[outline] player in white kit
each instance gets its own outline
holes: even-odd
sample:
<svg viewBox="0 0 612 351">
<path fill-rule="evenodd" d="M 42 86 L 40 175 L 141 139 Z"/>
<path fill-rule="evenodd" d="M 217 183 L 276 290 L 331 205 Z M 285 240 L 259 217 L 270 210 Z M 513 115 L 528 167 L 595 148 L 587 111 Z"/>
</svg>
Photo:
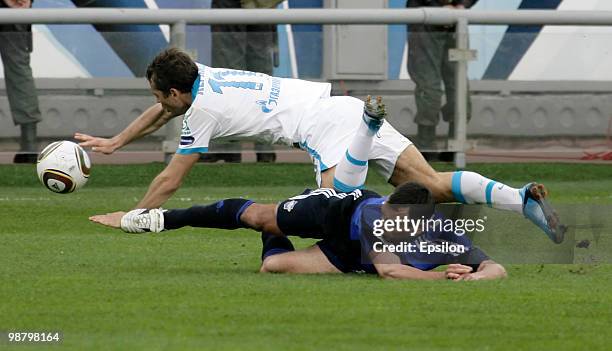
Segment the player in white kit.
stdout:
<svg viewBox="0 0 612 351">
<path fill-rule="evenodd" d="M 254 137 L 267 142 L 298 146 L 308 152 L 315 166 L 318 186 L 322 185 L 321 174 L 337 164 L 343 157 L 360 124 L 364 109 L 364 101 L 351 97 L 330 97 L 331 85 L 327 83 L 320 83 L 301 80 L 273 77 L 260 73 L 208 67 L 198 64 L 198 76 L 192 90 L 193 102 L 185 114 L 178 153 L 183 155 L 208 151 L 209 140 L 222 137 Z M 391 177 L 397 158 L 411 142 L 386 123 L 378 131 L 379 137 L 374 138 L 369 158 L 376 161 L 386 179 Z M 350 191 L 355 190 L 347 188 L 339 190 Z"/>
<path fill-rule="evenodd" d="M 435 172 L 412 143 L 384 121 L 386 113 L 381 100 L 367 104 L 353 97 L 330 97 L 331 84 L 273 77 L 260 73 L 209 67 L 195 63 L 188 55 L 176 49 L 168 49 L 159 54 L 147 69 L 147 78 L 158 103 L 147 110 L 118 135 L 108 140 L 76 132 L 75 137 L 85 147 L 92 147 L 93 151 L 109 154 L 132 141 L 155 131 L 175 117 L 184 115 L 179 147 L 168 166 L 157 176 L 136 208 L 158 208 L 180 187 L 182 181 L 199 158 L 200 154 L 208 151 L 209 140 L 223 137 L 250 137 L 273 143 L 296 145 L 308 152 L 315 166 L 318 185 L 347 192 L 363 187 L 370 159 L 376 162 L 382 175 L 394 186 L 410 181 L 417 182 L 430 189 L 436 202 L 486 203 L 493 207 L 522 213 L 536 224 L 555 242 L 561 242 L 565 231 L 556 214 L 545 200 L 546 192 L 542 184 L 530 183 L 519 189 L 493 181 L 473 172 Z"/>
</svg>

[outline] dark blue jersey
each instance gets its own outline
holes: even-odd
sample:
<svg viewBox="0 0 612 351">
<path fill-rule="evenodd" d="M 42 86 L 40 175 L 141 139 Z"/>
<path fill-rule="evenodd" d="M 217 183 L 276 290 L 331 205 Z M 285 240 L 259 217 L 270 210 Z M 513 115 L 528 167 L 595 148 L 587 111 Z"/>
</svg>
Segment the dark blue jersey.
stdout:
<svg viewBox="0 0 612 351">
<path fill-rule="evenodd" d="M 351 230 L 350 241 L 359 242 L 362 270 L 369 272 L 374 271 L 370 258 L 376 247 L 380 249 L 383 245 L 390 245 L 394 246 L 404 244 L 400 247 L 407 249 L 403 252 L 397 252 L 393 253 L 402 263 L 423 270 L 430 270 L 442 265 L 454 263 L 460 263 L 472 266 L 476 270 L 479 264 L 488 258 L 482 251 L 474 247 L 471 241 L 467 236 L 458 234 L 452 230 L 445 230 L 445 225 L 432 225 L 419 235 L 414 237 L 406 235 L 398 242 L 390 243 L 382 237 L 373 236 L 374 222 L 382 218 L 381 207 L 386 198 L 364 200 L 356 209 L 351 220 Z M 440 213 L 435 213 L 430 219 L 431 223 L 442 223 L 449 219 Z"/>
<path fill-rule="evenodd" d="M 380 209 L 386 198 L 374 192 L 360 189 L 350 193 L 339 193 L 332 189 L 318 189 L 316 190 L 307 190 L 300 195 L 291 198 L 280 203 L 277 212 L 277 223 L 282 232 L 286 235 L 306 238 L 323 239 L 318 244 L 329 260 L 339 269 L 344 272 L 361 271 L 372 273 L 376 272 L 372 263 L 368 259 L 368 247 L 372 248 L 373 242 L 371 236 L 364 238 L 364 233 L 372 233 L 372 229 L 375 220 L 383 218 Z M 466 258 L 441 253 L 426 255 L 417 252 L 398 255 L 402 263 L 424 270 L 432 269 L 440 265 L 457 262 Z M 467 237 L 460 237 L 451 232 L 441 232 L 426 233 L 415 239 L 431 244 L 450 242 L 465 245 L 467 251 L 473 254 L 472 244 Z M 477 264 L 483 261 L 484 254 L 475 260 Z"/>
</svg>

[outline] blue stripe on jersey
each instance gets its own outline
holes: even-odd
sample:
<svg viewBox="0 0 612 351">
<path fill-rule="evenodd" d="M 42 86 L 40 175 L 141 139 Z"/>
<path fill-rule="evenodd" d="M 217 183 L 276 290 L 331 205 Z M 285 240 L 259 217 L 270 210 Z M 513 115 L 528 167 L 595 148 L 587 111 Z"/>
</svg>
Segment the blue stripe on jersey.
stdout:
<svg viewBox="0 0 612 351">
<path fill-rule="evenodd" d="M 491 181 L 487 184 L 485 192 L 486 196 L 486 202 L 488 205 L 492 205 L 492 192 L 495 184 L 497 184 L 497 182 L 493 181 Z"/>
<path fill-rule="evenodd" d="M 359 166 L 367 166 L 368 162 L 367 160 L 365 161 L 359 160 L 355 158 L 350 155 L 348 149 L 346 152 L 346 157 L 348 161 L 354 165 Z"/>
<path fill-rule="evenodd" d="M 334 176 L 334 188 L 342 192 L 348 193 L 353 191 L 357 189 L 362 189 L 364 188 L 364 184 L 363 184 L 359 186 L 351 186 L 344 183 L 340 181 L 336 178 Z"/>
<path fill-rule="evenodd" d="M 462 171 L 458 171 L 453 173 L 452 182 L 451 189 L 452 187 L 452 192 L 456 200 L 461 203 L 466 203 L 464 196 L 462 195 L 461 188 L 461 183 Z"/>
<path fill-rule="evenodd" d="M 191 94 L 193 100 L 195 100 L 198 94 L 200 85 L 200 76 L 198 75 L 192 87 Z"/>
<path fill-rule="evenodd" d="M 197 148 L 181 149 L 182 148 L 177 149 L 176 153 L 182 155 L 188 155 L 198 153 L 204 153 L 208 152 L 208 148 L 206 147 L 199 147 L 201 148 Z"/>
</svg>

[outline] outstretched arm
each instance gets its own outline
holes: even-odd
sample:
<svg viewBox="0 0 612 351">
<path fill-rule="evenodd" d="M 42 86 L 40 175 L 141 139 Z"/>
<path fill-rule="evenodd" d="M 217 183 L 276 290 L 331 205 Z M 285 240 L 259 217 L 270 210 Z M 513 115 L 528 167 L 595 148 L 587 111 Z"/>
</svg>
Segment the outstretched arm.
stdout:
<svg viewBox="0 0 612 351">
<path fill-rule="evenodd" d="M 471 267 L 459 264 L 452 264 L 447 267 L 445 271 L 425 271 L 399 263 L 387 263 L 375 264 L 376 269 L 380 277 L 387 279 L 398 279 L 421 280 L 434 280 L 451 279 L 456 280 L 460 277 L 468 274 L 472 271 Z"/>
<path fill-rule="evenodd" d="M 445 272 L 439 272 L 423 271 L 416 268 L 397 263 L 398 264 L 375 264 L 376 269 L 380 277 L 387 279 L 399 279 L 422 280 L 437 280 L 446 279 Z"/>
<path fill-rule="evenodd" d="M 170 163 L 152 182 L 145 196 L 136 207 L 136 209 L 151 209 L 160 207 L 180 186 L 184 178 L 199 158 L 199 154 L 183 155 L 175 154 Z M 115 228 L 121 228 L 121 221 L 126 212 L 116 212 L 103 215 L 95 215 L 88 218 L 93 222 Z"/>
<path fill-rule="evenodd" d="M 172 113 L 164 110 L 161 104 L 157 103 L 146 110 L 119 134 L 111 138 L 105 138 L 95 137 L 87 134 L 79 133 L 75 133 L 74 138 L 80 142 L 79 145 L 83 147 L 91 147 L 93 152 L 100 152 L 106 154 L 111 154 L 118 149 L 128 144 L 137 139 L 154 132 L 164 125 L 171 119 L 177 116 Z"/>
<path fill-rule="evenodd" d="M 423 280 L 455 279 L 461 276 L 461 275 L 470 273 L 473 269 L 471 267 L 459 264 L 450 264 L 445 271 L 424 271 L 417 268 L 402 264 L 400 258 L 395 254 L 387 252 L 377 253 L 371 251 L 370 257 L 379 276 L 386 279 L 400 279 Z"/>
<path fill-rule="evenodd" d="M 143 199 L 139 202 L 135 208 L 143 209 L 145 208 L 150 209 L 159 207 L 169 199 L 178 189 L 181 185 L 183 180 L 200 157 L 200 153 L 185 155 L 175 154 L 170 162 L 166 167 L 151 183 L 148 190 Z"/>
</svg>

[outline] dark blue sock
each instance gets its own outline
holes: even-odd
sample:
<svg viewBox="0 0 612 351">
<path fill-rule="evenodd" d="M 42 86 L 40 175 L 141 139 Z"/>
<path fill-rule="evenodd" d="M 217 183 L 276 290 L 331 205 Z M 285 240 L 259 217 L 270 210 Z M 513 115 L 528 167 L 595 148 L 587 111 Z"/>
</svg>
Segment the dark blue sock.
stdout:
<svg viewBox="0 0 612 351">
<path fill-rule="evenodd" d="M 226 199 L 207 206 L 195 206 L 185 209 L 169 210 L 164 213 L 164 225 L 165 229 L 177 229 L 186 226 L 225 229 L 231 229 L 246 228 L 240 220 L 242 214 L 254 201 L 242 199 Z"/>
<path fill-rule="evenodd" d="M 262 244 L 263 244 L 262 253 L 261 257 L 262 261 L 266 258 L 273 255 L 280 254 L 287 252 L 294 251 L 294 247 L 289 239 L 285 236 L 277 236 L 263 232 L 261 236 Z"/>
</svg>

